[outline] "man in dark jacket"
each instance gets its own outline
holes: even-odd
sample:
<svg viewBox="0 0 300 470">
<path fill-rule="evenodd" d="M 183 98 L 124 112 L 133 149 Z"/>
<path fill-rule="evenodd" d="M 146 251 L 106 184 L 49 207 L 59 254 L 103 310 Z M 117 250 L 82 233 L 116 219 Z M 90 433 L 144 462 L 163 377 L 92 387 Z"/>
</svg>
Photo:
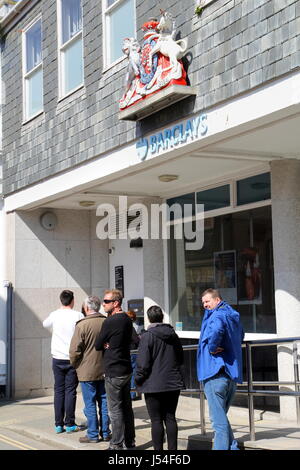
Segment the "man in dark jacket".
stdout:
<svg viewBox="0 0 300 470">
<path fill-rule="evenodd" d="M 104 295 L 103 304 L 104 309 L 108 316 L 98 337 L 95 343 L 96 350 L 103 351 L 105 379 L 105 386 L 107 394 L 108 407 L 112 428 L 112 437 L 109 450 L 120 450 L 135 447 L 135 439 L 134 418 L 130 393 L 130 388 L 132 369 L 130 355 L 130 345 L 132 337 L 132 322 L 126 313 L 121 310 L 122 296 L 120 291 L 115 289 L 105 291 Z"/>
<path fill-rule="evenodd" d="M 159 306 L 153 306 L 148 309 L 147 313 L 150 324 L 147 330 L 141 337 L 138 350 L 136 377 L 137 390 L 144 393 L 147 408 L 151 421 L 152 438 L 154 447 L 154 450 L 163 450 L 164 426 L 165 422 L 168 445 L 168 450 L 176 450 L 178 430 L 175 414 L 181 389 L 184 387 L 182 370 L 183 362 L 183 349 L 179 338 L 171 325 L 162 323 L 163 319 L 163 313 Z"/>
<path fill-rule="evenodd" d="M 70 346 L 70 361 L 72 365 L 76 370 L 81 386 L 85 407 L 84 411 L 87 418 L 88 427 L 86 436 L 79 439 L 80 443 L 96 443 L 100 441 L 99 436 L 99 422 L 101 427 L 100 436 L 102 441 L 110 441 L 109 419 L 107 409 L 107 402 L 104 381 L 104 367 L 103 363 L 102 352 L 97 352 L 94 347 L 95 340 L 101 330 L 106 319 L 103 315 L 99 313 L 101 302 L 99 298 L 94 296 L 90 296 L 84 301 L 84 306 L 86 317 L 76 323 L 75 331 Z M 98 419 L 97 408 L 97 402 L 99 407 L 100 419 Z"/>
</svg>

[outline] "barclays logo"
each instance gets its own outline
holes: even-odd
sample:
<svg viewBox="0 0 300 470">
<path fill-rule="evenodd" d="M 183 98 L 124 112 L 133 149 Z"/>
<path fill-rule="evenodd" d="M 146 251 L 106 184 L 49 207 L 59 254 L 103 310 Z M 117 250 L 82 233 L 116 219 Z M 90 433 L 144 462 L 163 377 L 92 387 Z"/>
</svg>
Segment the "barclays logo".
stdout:
<svg viewBox="0 0 300 470">
<path fill-rule="evenodd" d="M 153 156 L 161 151 L 165 151 L 179 146 L 190 141 L 194 141 L 205 135 L 208 131 L 207 116 L 206 114 L 201 114 L 180 124 L 177 124 L 172 127 L 153 135 L 148 138 L 141 138 L 136 144 L 137 153 L 140 160 L 144 162 L 150 152 Z"/>
<path fill-rule="evenodd" d="M 144 138 L 142 138 L 137 142 L 136 147 L 139 159 L 143 161 L 144 160 L 146 159 L 148 152 L 149 143 L 148 145 L 148 139 Z"/>
</svg>

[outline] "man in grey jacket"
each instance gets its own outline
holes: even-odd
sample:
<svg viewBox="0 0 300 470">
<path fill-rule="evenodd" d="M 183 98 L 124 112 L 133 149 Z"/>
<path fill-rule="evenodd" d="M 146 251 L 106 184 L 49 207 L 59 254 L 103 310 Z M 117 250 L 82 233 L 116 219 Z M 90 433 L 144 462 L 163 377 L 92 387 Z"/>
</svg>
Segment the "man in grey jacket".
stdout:
<svg viewBox="0 0 300 470">
<path fill-rule="evenodd" d="M 87 434 L 78 441 L 82 443 L 97 443 L 101 440 L 110 441 L 109 419 L 108 414 L 105 388 L 104 383 L 104 368 L 103 364 L 102 351 L 96 351 L 94 347 L 95 341 L 101 330 L 105 319 L 103 315 L 99 313 L 101 302 L 99 298 L 95 296 L 90 296 L 84 301 L 85 318 L 77 322 L 75 330 L 70 346 L 70 362 L 76 370 L 81 387 L 85 407 L 84 412 L 87 419 Z M 98 404 L 100 415 L 100 420 L 98 419 L 97 404 Z M 99 435 L 99 427 L 101 427 L 100 436 Z"/>
</svg>

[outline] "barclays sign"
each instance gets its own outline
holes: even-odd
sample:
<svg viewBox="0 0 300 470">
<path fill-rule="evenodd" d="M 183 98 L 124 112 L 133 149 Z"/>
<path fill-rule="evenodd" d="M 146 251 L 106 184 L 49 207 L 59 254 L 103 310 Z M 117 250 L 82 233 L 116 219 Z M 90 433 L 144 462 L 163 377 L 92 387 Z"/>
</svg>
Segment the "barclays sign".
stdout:
<svg viewBox="0 0 300 470">
<path fill-rule="evenodd" d="M 161 152 L 176 148 L 186 143 L 198 140 L 206 134 L 208 130 L 207 116 L 206 114 L 202 114 L 188 120 L 183 123 L 177 124 L 170 128 L 146 138 L 142 138 L 137 142 L 136 147 L 139 159 L 143 161 L 150 155 L 153 156 Z"/>
</svg>

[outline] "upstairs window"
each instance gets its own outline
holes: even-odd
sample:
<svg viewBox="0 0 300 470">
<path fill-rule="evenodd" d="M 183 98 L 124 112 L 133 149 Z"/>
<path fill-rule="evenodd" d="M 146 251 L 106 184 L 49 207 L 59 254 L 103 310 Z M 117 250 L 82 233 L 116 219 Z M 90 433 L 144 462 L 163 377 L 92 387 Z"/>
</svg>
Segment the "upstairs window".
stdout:
<svg viewBox="0 0 300 470">
<path fill-rule="evenodd" d="M 25 30 L 23 38 L 23 71 L 24 93 L 24 115 L 25 121 L 40 113 L 43 109 L 43 75 L 42 52 L 42 37 L 41 18 Z"/>
<path fill-rule="evenodd" d="M 135 0 L 103 0 L 104 21 L 103 22 L 105 26 L 105 65 L 108 66 L 115 62 L 123 56 L 122 47 L 123 39 L 127 37 L 136 37 L 135 20 Z"/>
<path fill-rule="evenodd" d="M 82 26 L 82 13 L 81 0 L 59 0 L 58 16 L 59 36 L 59 77 L 60 97 L 63 97 L 75 90 L 83 84 L 83 49 Z"/>
</svg>

